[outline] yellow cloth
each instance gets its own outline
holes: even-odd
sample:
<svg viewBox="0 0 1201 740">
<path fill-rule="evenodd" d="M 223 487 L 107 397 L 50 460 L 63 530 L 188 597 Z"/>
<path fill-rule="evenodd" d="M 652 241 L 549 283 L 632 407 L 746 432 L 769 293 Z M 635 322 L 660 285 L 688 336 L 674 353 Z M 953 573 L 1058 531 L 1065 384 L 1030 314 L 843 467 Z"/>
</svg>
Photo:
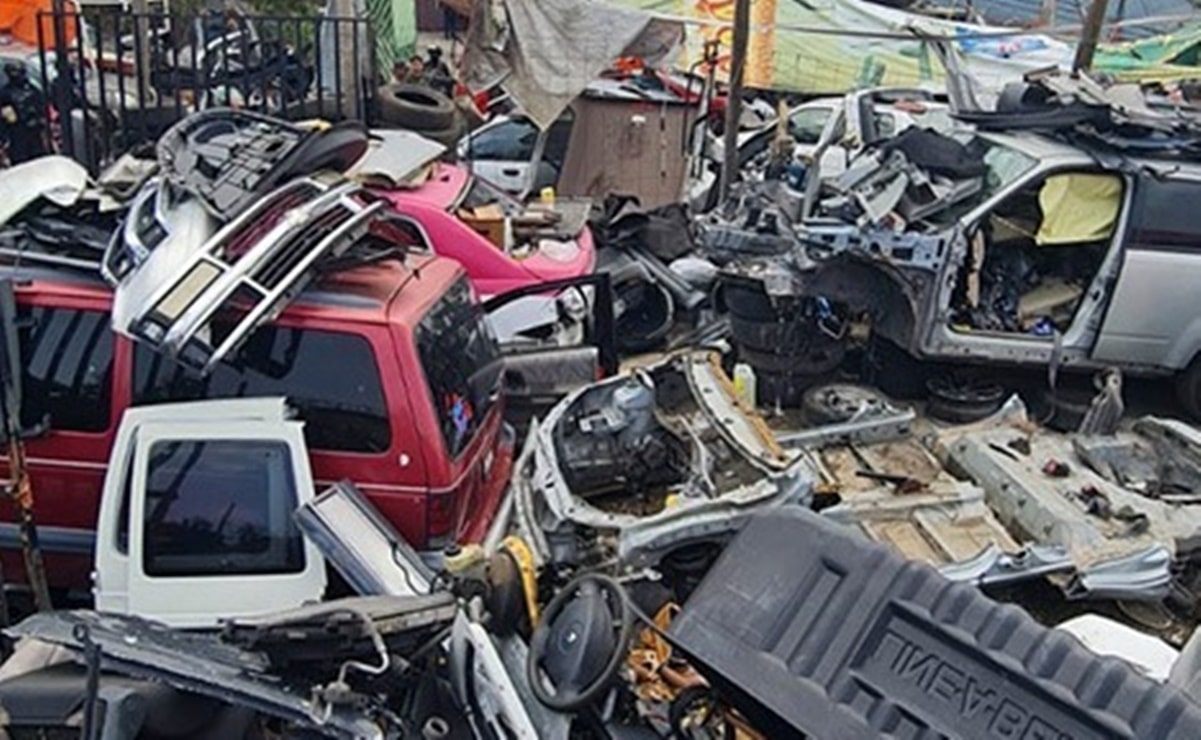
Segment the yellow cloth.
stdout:
<svg viewBox="0 0 1201 740">
<path fill-rule="evenodd" d="M 1060 245 L 1107 240 L 1113 232 L 1118 216 L 1122 194 L 1122 183 L 1119 177 L 1106 174 L 1073 173 L 1050 176 L 1039 191 L 1039 202 L 1043 218 L 1035 239 L 1038 245 Z"/>
</svg>

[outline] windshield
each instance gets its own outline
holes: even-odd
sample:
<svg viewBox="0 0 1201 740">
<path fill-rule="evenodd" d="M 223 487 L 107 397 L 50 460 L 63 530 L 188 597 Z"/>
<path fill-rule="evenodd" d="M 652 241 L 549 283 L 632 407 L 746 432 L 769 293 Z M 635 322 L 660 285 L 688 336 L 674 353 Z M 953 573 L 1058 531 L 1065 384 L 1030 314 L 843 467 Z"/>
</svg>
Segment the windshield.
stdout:
<svg viewBox="0 0 1201 740">
<path fill-rule="evenodd" d="M 456 211 L 462 209 L 474 210 L 495 204 L 501 208 L 506 216 L 517 216 L 523 212 L 524 208 L 519 201 L 488 181 L 476 176 L 470 176 L 462 198 L 458 205 L 451 210 Z"/>
<path fill-rule="evenodd" d="M 416 335 L 418 352 L 426 376 L 439 425 L 450 456 L 457 457 L 468 445 L 498 396 L 502 367 L 499 347 L 486 321 L 482 308 L 473 298 L 466 277 L 460 279 L 420 322 Z"/>
<path fill-rule="evenodd" d="M 930 215 L 927 220 L 940 225 L 950 224 L 1020 179 L 1036 165 L 1037 161 L 1032 157 L 1010 146 L 962 130 L 951 137 L 966 146 L 971 153 L 981 157 L 986 169 L 981 189 L 976 193 L 950 207 Z"/>
<path fill-rule="evenodd" d="M 968 142 L 969 147 L 982 152 L 984 162 L 987 170 L 983 190 L 985 197 L 990 197 L 1019 179 L 1037 163 L 1035 159 L 1013 148 L 979 137 L 973 137 L 972 141 Z"/>
</svg>

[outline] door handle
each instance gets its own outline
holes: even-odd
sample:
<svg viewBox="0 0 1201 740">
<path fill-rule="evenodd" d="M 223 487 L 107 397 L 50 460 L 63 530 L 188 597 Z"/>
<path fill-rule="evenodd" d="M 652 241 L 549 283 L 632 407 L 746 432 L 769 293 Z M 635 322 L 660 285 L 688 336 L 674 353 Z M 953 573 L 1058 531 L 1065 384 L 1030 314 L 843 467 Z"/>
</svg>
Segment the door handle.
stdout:
<svg viewBox="0 0 1201 740">
<path fill-rule="evenodd" d="M 500 171 L 504 176 L 515 177 L 520 176 L 521 172 L 519 168 L 507 168 Z"/>
</svg>

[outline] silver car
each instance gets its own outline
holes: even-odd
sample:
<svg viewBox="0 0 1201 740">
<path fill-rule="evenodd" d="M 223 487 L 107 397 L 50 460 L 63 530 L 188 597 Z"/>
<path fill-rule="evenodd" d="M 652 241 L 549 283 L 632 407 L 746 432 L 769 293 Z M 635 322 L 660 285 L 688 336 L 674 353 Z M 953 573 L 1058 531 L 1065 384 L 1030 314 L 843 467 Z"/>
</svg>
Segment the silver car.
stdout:
<svg viewBox="0 0 1201 740">
<path fill-rule="evenodd" d="M 790 306 L 817 296 L 843 305 L 848 313 L 868 316 L 873 331 L 922 359 L 1089 368 L 1115 366 L 1135 374 L 1175 376 L 1186 410 L 1201 417 L 1201 235 L 1201 164 L 1181 159 L 1150 159 L 1078 146 L 1034 133 L 960 133 L 952 141 L 971 156 L 979 171 L 952 160 L 942 163 L 947 171 L 916 168 L 895 150 L 881 151 L 851 166 L 813 215 L 796 228 L 797 244 L 787 255 L 737 261 L 725 271 L 728 284 L 759 292 L 778 320 L 797 315 Z"/>
</svg>

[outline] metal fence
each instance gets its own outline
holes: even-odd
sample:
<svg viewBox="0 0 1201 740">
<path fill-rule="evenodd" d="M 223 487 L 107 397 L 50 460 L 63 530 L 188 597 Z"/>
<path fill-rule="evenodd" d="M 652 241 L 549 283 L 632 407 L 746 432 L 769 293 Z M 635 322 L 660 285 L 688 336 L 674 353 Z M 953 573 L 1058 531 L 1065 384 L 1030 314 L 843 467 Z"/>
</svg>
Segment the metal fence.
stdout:
<svg viewBox="0 0 1201 740">
<path fill-rule="evenodd" d="M 160 12 L 132 13 L 117 5 L 39 13 L 40 85 L 53 112 L 49 122 L 51 138 L 57 150 L 80 161 L 93 171 L 131 148 L 152 142 L 168 127 L 190 112 L 214 106 L 229 106 L 255 110 L 293 120 L 316 118 L 369 120 L 379 79 L 374 65 L 373 38 L 366 18 L 256 16 L 229 13 L 173 14 Z"/>
</svg>

